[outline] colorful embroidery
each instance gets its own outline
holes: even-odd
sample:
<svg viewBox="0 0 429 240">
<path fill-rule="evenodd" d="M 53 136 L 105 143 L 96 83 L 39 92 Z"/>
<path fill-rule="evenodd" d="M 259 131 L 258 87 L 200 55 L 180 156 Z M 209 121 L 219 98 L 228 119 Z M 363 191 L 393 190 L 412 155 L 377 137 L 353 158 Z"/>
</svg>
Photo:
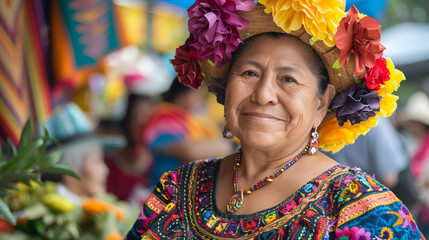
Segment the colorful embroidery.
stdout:
<svg viewBox="0 0 429 240">
<path fill-rule="evenodd" d="M 336 239 L 340 240 L 353 239 L 395 239 L 399 236 L 403 239 L 424 239 L 407 209 L 390 191 L 374 179 L 358 169 L 351 169 L 345 166 L 338 165 L 328 170 L 307 183 L 280 204 L 269 209 L 250 215 L 230 215 L 217 208 L 215 199 L 216 179 L 220 161 L 215 159 L 189 164 L 164 175 L 149 199 L 143 207 L 141 215 L 125 239 L 131 240 L 150 239 L 283 239 L 301 240 L 306 239 Z"/>
</svg>

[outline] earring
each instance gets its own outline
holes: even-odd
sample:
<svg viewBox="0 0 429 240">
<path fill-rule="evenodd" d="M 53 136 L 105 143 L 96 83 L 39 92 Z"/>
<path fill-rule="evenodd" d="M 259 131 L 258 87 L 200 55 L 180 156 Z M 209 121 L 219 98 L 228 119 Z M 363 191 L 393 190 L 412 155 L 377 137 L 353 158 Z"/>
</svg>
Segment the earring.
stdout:
<svg viewBox="0 0 429 240">
<path fill-rule="evenodd" d="M 225 125 L 223 130 L 222 134 L 225 139 L 230 139 L 234 138 L 234 135 L 227 126 L 228 125 Z"/>
<path fill-rule="evenodd" d="M 312 139 L 310 142 L 309 154 L 314 155 L 317 153 L 318 149 L 318 142 L 319 134 L 317 132 L 317 127 L 313 130 L 315 131 L 311 134 L 313 138 Z"/>
</svg>

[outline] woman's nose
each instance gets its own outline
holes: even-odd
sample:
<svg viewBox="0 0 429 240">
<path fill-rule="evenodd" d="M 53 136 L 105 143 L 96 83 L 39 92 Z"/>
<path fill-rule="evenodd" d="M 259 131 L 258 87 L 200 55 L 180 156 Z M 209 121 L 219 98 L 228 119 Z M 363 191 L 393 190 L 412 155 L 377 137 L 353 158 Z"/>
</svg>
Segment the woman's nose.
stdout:
<svg viewBox="0 0 429 240">
<path fill-rule="evenodd" d="M 272 104 L 276 104 L 278 101 L 277 95 L 275 87 L 275 80 L 273 76 L 264 76 L 258 83 L 255 87 L 252 98 L 253 101 L 261 105 Z"/>
</svg>

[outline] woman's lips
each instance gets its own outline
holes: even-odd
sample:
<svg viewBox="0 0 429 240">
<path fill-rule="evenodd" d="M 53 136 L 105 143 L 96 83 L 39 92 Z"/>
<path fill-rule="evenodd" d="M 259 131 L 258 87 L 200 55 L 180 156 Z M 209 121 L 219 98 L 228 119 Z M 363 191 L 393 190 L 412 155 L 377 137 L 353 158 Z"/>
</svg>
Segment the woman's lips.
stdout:
<svg viewBox="0 0 429 240">
<path fill-rule="evenodd" d="M 280 119 L 268 114 L 255 112 L 245 112 L 247 113 L 243 113 L 243 115 L 249 118 L 254 120 L 265 121 L 276 121 L 280 120 Z"/>
</svg>

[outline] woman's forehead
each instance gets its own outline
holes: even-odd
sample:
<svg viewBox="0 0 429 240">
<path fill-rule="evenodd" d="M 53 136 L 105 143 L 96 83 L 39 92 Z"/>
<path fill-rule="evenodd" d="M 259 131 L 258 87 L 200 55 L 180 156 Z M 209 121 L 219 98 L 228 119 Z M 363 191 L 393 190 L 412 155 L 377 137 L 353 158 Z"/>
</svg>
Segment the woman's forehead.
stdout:
<svg viewBox="0 0 429 240">
<path fill-rule="evenodd" d="M 245 43 L 248 44 L 238 58 L 238 61 L 242 62 L 254 62 L 263 61 L 269 59 L 277 58 L 279 61 L 295 63 L 299 63 L 300 62 L 305 64 L 308 59 L 310 50 L 305 44 L 294 38 L 286 35 L 278 37 L 268 36 L 270 35 L 264 36 L 264 35 Z"/>
</svg>

